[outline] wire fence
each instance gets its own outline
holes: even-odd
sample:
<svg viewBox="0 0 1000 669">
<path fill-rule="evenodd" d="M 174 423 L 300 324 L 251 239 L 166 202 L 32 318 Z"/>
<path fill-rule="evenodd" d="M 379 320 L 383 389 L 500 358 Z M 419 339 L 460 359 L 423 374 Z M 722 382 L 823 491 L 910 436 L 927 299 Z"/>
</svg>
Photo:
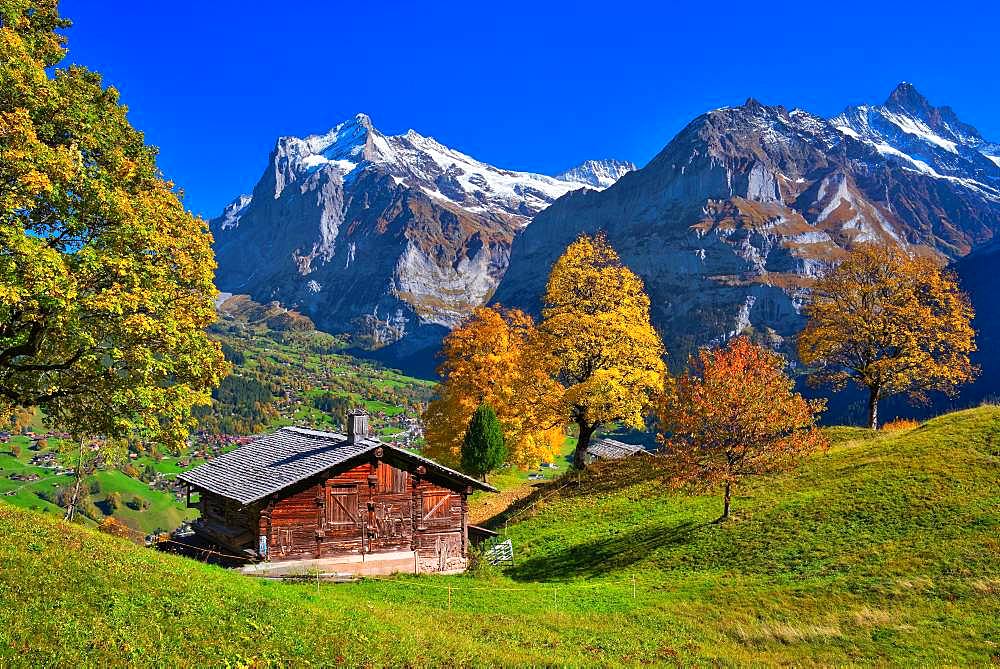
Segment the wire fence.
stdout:
<svg viewBox="0 0 1000 669">
<path fill-rule="evenodd" d="M 211 548 L 190 544 L 169 539 L 161 539 L 155 543 L 157 547 L 165 544 L 176 545 L 184 551 L 203 556 L 202 562 L 212 555 L 230 559 L 237 560 L 248 563 L 257 561 L 255 558 L 245 555 L 236 555 L 219 551 Z"/>
<path fill-rule="evenodd" d="M 533 510 L 537 505 L 549 499 L 562 490 L 572 485 L 579 485 L 579 473 L 574 477 L 570 478 L 567 482 L 555 489 L 540 497 L 529 505 L 516 511 L 512 514 L 503 516 L 504 520 L 504 535 L 507 536 L 508 523 L 516 519 L 529 511 Z"/>
</svg>

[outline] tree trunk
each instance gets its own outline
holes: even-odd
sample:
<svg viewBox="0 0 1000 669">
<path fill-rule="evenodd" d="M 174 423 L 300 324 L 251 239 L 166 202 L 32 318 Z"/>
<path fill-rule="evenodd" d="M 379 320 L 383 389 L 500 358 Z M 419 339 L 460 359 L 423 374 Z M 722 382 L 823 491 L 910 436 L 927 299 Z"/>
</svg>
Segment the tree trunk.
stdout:
<svg viewBox="0 0 1000 669">
<path fill-rule="evenodd" d="M 82 479 L 83 459 L 84 439 L 81 438 L 79 444 L 77 465 L 75 469 L 75 482 L 72 496 L 67 504 L 66 513 L 63 520 L 72 521 L 75 514 L 75 509 L 78 503 L 79 495 Z"/>
<path fill-rule="evenodd" d="M 574 451 L 573 462 L 574 469 L 585 469 L 587 465 L 586 458 L 586 453 L 593 433 L 595 428 L 582 422 L 578 422 L 579 432 L 578 441 Z"/>
<path fill-rule="evenodd" d="M 870 391 L 868 411 L 868 425 L 870 429 L 874 430 L 878 429 L 878 406 L 880 391 L 880 389 L 876 387 L 871 387 Z"/>
<path fill-rule="evenodd" d="M 731 500 L 731 482 L 726 480 L 724 492 L 724 508 L 721 516 L 717 522 L 721 522 L 727 520 L 730 514 Z"/>
</svg>

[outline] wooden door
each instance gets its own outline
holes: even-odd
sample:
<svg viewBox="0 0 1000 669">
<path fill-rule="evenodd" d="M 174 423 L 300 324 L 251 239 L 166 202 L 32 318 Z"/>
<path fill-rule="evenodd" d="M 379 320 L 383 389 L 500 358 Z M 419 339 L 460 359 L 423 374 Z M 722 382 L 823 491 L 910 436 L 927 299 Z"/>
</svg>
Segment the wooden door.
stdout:
<svg viewBox="0 0 1000 669">
<path fill-rule="evenodd" d="M 379 462 L 376 468 L 374 486 L 370 487 L 370 496 L 367 508 L 365 527 L 366 537 L 366 550 L 370 552 L 381 552 L 410 549 L 412 541 L 413 513 L 412 496 L 409 490 L 409 478 L 408 473 L 385 462 Z"/>
<path fill-rule="evenodd" d="M 392 499 L 376 499 L 371 505 L 367 515 L 366 531 L 367 535 L 366 547 L 369 552 L 380 552 L 409 549 L 412 539 L 412 500 Z"/>
<path fill-rule="evenodd" d="M 357 485 L 334 485 L 326 487 L 324 542 L 331 542 L 335 545 L 348 546 L 361 543 L 363 538 L 364 521 L 361 502 Z"/>
</svg>

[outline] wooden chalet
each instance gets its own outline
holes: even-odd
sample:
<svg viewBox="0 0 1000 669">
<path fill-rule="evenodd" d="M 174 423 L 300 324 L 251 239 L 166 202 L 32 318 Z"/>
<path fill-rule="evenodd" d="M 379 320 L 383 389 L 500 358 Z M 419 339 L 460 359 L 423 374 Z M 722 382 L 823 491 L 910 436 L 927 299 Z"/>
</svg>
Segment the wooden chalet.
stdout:
<svg viewBox="0 0 1000 669">
<path fill-rule="evenodd" d="M 496 492 L 494 488 L 435 462 L 368 436 L 368 414 L 357 410 L 348 416 L 347 435 L 293 427 L 282 428 L 177 476 L 200 498 L 195 505 L 202 515 L 192 526 L 198 535 L 233 552 L 263 563 L 308 562 L 320 570 L 368 574 L 394 572 L 459 572 L 466 568 L 468 546 L 467 497 L 476 489 Z"/>
</svg>

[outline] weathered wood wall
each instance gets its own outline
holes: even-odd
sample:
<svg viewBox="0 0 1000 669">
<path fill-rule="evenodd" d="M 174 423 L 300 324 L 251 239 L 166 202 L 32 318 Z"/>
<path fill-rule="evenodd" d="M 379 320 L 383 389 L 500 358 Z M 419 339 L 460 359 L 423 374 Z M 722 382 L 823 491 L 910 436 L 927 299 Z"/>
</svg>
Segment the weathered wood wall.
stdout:
<svg viewBox="0 0 1000 669">
<path fill-rule="evenodd" d="M 465 568 L 468 542 L 467 535 L 467 496 L 426 480 L 418 480 L 413 487 L 416 508 L 414 515 L 415 532 L 413 547 L 418 556 L 418 571 L 423 572 L 447 571 Z"/>
<path fill-rule="evenodd" d="M 341 556 L 414 550 L 419 571 L 457 570 L 465 567 L 467 551 L 467 491 L 453 490 L 431 479 L 425 472 L 401 460 L 374 459 L 353 466 L 342 472 L 322 474 L 283 491 L 280 496 L 269 500 L 252 518 L 240 519 L 241 523 L 256 523 L 254 535 L 267 537 L 268 556 L 271 561 Z"/>
</svg>

